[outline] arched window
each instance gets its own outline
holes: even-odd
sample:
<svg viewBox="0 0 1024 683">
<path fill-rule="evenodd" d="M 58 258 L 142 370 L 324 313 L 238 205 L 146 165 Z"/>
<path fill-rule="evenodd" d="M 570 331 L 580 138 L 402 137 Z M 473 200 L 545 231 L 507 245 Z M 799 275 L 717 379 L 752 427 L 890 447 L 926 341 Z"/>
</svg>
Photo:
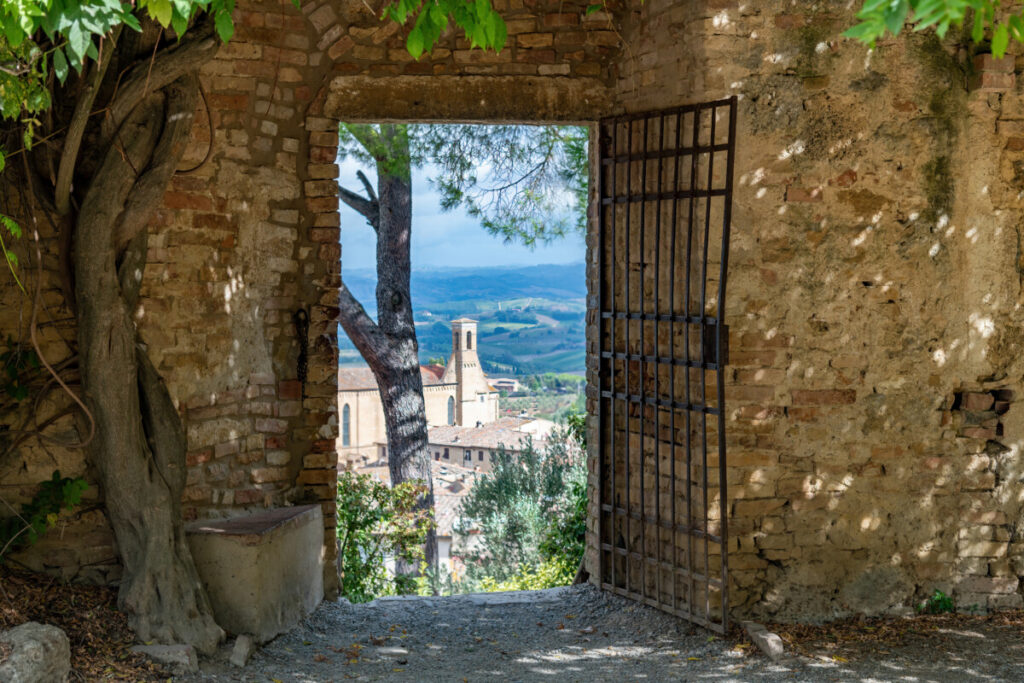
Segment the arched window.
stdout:
<svg viewBox="0 0 1024 683">
<path fill-rule="evenodd" d="M 455 331 L 453 331 L 453 349 L 458 351 L 459 347 L 459 333 Z"/>
<path fill-rule="evenodd" d="M 342 413 L 342 446 L 350 446 L 350 442 L 351 438 L 350 433 L 350 406 L 345 403 Z"/>
<path fill-rule="evenodd" d="M 472 350 L 472 333 L 471 331 L 467 331 L 466 344 L 466 349 L 468 350 Z"/>
<path fill-rule="evenodd" d="M 447 423 L 450 425 L 455 425 L 455 401 L 454 397 L 449 397 L 448 404 L 448 419 Z"/>
</svg>

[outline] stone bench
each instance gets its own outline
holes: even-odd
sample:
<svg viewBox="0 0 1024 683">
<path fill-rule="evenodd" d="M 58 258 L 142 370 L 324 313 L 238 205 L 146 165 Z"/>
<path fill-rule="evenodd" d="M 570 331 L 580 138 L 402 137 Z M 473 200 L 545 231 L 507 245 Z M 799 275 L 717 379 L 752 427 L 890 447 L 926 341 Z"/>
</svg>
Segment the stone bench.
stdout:
<svg viewBox="0 0 1024 683">
<path fill-rule="evenodd" d="M 265 642 L 295 625 L 314 610 L 323 598 L 323 516 L 318 504 L 274 509 L 243 517 L 190 523 L 186 528 L 188 540 L 200 577 L 208 593 L 217 623 L 232 634 L 251 634 L 259 642 Z"/>
</svg>

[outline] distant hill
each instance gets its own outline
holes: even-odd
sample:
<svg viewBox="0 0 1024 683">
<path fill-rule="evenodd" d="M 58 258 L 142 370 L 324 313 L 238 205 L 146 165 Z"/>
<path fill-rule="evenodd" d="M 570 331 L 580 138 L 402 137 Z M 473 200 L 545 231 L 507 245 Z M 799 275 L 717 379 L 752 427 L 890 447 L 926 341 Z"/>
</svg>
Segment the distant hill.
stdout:
<svg viewBox="0 0 1024 683">
<path fill-rule="evenodd" d="M 577 263 L 565 265 L 543 265 L 520 267 L 445 268 L 415 270 L 412 275 L 411 288 L 422 362 L 437 358 L 446 358 L 450 352 L 450 319 L 469 315 L 480 322 L 478 347 L 484 369 L 492 374 L 582 373 L 584 368 L 585 264 Z M 350 291 L 375 315 L 375 272 L 365 269 L 344 270 L 343 277 Z M 338 339 L 342 364 L 362 361 L 343 331 Z"/>
<path fill-rule="evenodd" d="M 463 301 L 484 300 L 504 300 L 534 297 L 553 300 L 586 298 L 585 264 L 495 267 L 418 269 L 412 272 L 411 287 L 414 310 L 418 312 L 429 307 Z M 376 274 L 372 269 L 344 269 L 343 276 L 347 287 L 368 309 L 375 308 Z"/>
</svg>

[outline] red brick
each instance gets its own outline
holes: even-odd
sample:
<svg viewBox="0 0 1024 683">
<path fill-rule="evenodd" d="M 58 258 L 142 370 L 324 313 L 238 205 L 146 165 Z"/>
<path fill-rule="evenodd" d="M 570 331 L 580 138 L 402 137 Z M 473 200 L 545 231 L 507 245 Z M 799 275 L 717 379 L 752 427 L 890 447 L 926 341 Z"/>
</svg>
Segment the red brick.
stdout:
<svg viewBox="0 0 1024 683">
<path fill-rule="evenodd" d="M 822 193 L 820 188 L 802 188 L 791 186 L 787 186 L 785 194 L 785 201 L 790 202 L 822 202 Z"/>
<path fill-rule="evenodd" d="M 987 71 L 1012 74 L 1014 72 L 1015 60 L 1014 56 L 1008 55 L 997 59 L 991 54 L 979 54 L 974 57 L 973 64 L 975 69 L 979 71 Z"/>
<path fill-rule="evenodd" d="M 818 418 L 819 412 L 817 408 L 809 407 L 789 407 L 787 413 L 790 419 L 799 422 L 808 422 L 816 420 Z"/>
<path fill-rule="evenodd" d="M 212 495 L 212 491 L 209 487 L 203 486 L 191 486 L 185 488 L 182 498 L 185 501 L 195 502 L 206 501 L 210 501 Z"/>
<path fill-rule="evenodd" d="M 969 87 L 972 90 L 982 92 L 1003 92 L 1011 90 L 1015 87 L 1015 74 L 990 71 L 977 72 L 970 80 Z"/>
<path fill-rule="evenodd" d="M 852 169 L 848 169 L 833 180 L 830 181 L 830 184 L 840 187 L 848 187 L 855 183 L 857 179 L 857 173 Z"/>
<path fill-rule="evenodd" d="M 245 111 L 248 109 L 249 101 L 248 95 L 238 94 L 231 95 L 215 93 L 211 93 L 207 97 L 209 103 L 212 109 L 219 110 Z"/>
<path fill-rule="evenodd" d="M 244 505 L 262 502 L 264 496 L 263 492 L 255 489 L 234 491 L 234 503 Z"/>
<path fill-rule="evenodd" d="M 793 390 L 792 395 L 793 405 L 836 405 L 851 404 L 855 402 L 857 393 L 853 390 Z"/>
<path fill-rule="evenodd" d="M 214 449 L 214 453 L 216 458 L 224 457 L 228 455 L 237 454 L 240 450 L 240 446 L 238 441 L 231 441 L 217 444 Z"/>
<path fill-rule="evenodd" d="M 967 427 L 961 431 L 960 436 L 967 438 L 994 440 L 997 436 L 995 430 L 977 426 Z"/>
<path fill-rule="evenodd" d="M 775 26 L 782 29 L 795 29 L 800 28 L 806 25 L 806 21 L 803 14 L 781 14 L 775 16 L 774 19 Z"/>
<path fill-rule="evenodd" d="M 202 195 L 190 193 L 173 191 L 169 191 L 164 194 L 163 203 L 166 208 L 195 210 L 208 212 L 213 210 L 213 205 L 212 201 L 209 197 Z"/>
<path fill-rule="evenodd" d="M 964 400 L 963 409 L 970 411 L 986 411 L 993 407 L 994 402 L 994 398 L 991 393 L 969 392 L 964 395 Z"/>
<path fill-rule="evenodd" d="M 278 397 L 282 399 L 291 400 L 300 399 L 302 395 L 302 383 L 298 380 L 284 380 L 279 383 Z"/>
<path fill-rule="evenodd" d="M 200 451 L 196 451 L 188 454 L 186 460 L 186 464 L 190 467 L 210 461 L 213 456 L 213 452 L 212 449 L 205 449 Z"/>
<path fill-rule="evenodd" d="M 234 221 L 233 217 L 221 214 L 211 213 L 198 213 L 193 215 L 192 227 L 225 230 L 234 230 Z"/>
<path fill-rule="evenodd" d="M 322 453 L 333 452 L 335 449 L 335 440 L 331 439 L 326 440 L 318 440 L 313 442 L 310 447 L 310 452 L 315 453 Z"/>
<path fill-rule="evenodd" d="M 297 483 L 302 484 L 333 484 L 337 479 L 337 472 L 333 469 L 308 469 L 302 471 L 298 478 Z"/>
<path fill-rule="evenodd" d="M 330 59 L 335 60 L 352 49 L 355 45 L 354 40 L 348 35 L 342 37 L 328 49 L 328 55 Z"/>
<path fill-rule="evenodd" d="M 555 59 L 555 54 L 554 50 L 548 49 L 522 49 L 517 51 L 516 57 L 516 61 L 530 63 L 552 63 Z"/>
<path fill-rule="evenodd" d="M 544 25 L 547 27 L 555 27 L 574 26 L 579 24 L 579 15 L 575 13 L 553 13 L 547 14 L 544 18 Z"/>
<path fill-rule="evenodd" d="M 312 228 L 309 232 L 311 241 L 324 243 L 331 242 L 337 242 L 340 238 L 340 229 L 336 228 Z"/>
</svg>

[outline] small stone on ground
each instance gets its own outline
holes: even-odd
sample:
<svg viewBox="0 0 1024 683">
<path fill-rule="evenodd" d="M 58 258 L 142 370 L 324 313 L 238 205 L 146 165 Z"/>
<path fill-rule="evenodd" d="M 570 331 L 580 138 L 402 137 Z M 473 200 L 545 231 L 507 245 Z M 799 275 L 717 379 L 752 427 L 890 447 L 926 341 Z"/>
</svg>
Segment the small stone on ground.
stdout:
<svg viewBox="0 0 1024 683">
<path fill-rule="evenodd" d="M 0 633 L 0 681 L 7 683 L 49 683 L 53 681 L 64 681 L 70 672 L 70 643 L 65 633 L 59 628 L 34 622 L 29 622 Z"/>
</svg>

